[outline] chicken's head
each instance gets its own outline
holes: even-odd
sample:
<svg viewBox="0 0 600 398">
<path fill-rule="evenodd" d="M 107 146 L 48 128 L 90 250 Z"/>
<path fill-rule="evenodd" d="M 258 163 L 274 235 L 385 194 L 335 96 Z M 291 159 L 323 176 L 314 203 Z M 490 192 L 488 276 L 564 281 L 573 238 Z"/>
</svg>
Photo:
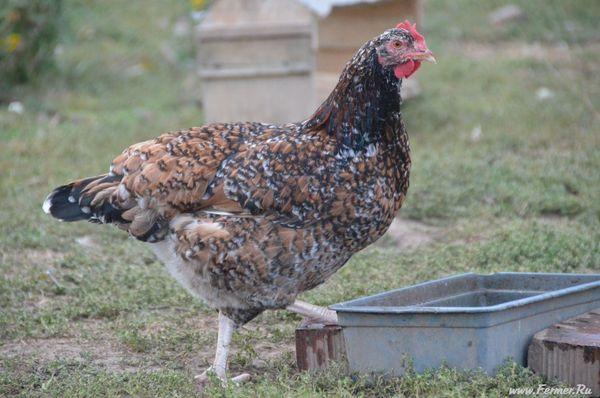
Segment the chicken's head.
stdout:
<svg viewBox="0 0 600 398">
<path fill-rule="evenodd" d="M 398 79 L 407 78 L 413 74 L 419 68 L 422 61 L 435 62 L 435 58 L 427 46 L 424 38 L 416 29 L 416 24 L 411 25 L 408 21 L 397 24 L 396 29 L 392 29 L 383 34 L 380 38 L 377 48 L 378 62 L 385 68 L 393 68 L 394 74 Z"/>
</svg>

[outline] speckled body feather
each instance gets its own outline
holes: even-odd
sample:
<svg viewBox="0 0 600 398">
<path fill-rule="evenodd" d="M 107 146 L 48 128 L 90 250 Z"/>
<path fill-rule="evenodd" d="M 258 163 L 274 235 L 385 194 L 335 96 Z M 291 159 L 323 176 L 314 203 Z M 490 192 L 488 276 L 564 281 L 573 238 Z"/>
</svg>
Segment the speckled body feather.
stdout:
<svg viewBox="0 0 600 398">
<path fill-rule="evenodd" d="M 293 302 L 297 295 L 322 283 L 342 266 L 351 256 L 383 235 L 404 200 L 408 188 L 410 161 L 408 139 L 400 115 L 400 81 L 378 63 L 376 47 L 385 34 L 363 46 L 346 67 L 336 88 L 311 118 L 301 123 L 278 125 L 255 123 L 213 124 L 165 134 L 155 139 L 131 146 L 113 161 L 109 174 L 75 182 L 57 189 L 48 198 L 44 208 L 57 217 L 69 221 L 84 219 L 96 222 L 114 223 L 138 239 L 148 242 L 173 275 L 192 293 L 223 312 L 238 324 L 246 323 L 265 309 L 283 308 Z"/>
</svg>

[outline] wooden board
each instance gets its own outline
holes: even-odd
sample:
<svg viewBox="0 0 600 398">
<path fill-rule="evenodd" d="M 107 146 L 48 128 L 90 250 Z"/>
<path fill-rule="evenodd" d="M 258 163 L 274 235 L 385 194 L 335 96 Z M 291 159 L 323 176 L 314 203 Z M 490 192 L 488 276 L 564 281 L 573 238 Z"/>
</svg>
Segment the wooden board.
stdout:
<svg viewBox="0 0 600 398">
<path fill-rule="evenodd" d="M 198 72 L 202 82 L 202 98 L 205 122 L 220 122 L 253 121 L 269 123 L 286 123 L 302 121 L 313 113 L 316 108 L 314 84 L 313 17 L 305 7 L 293 0 L 219 0 L 212 5 L 197 31 L 198 54 L 197 58 Z"/>
<path fill-rule="evenodd" d="M 592 396 L 600 396 L 600 308 L 554 325 L 535 334 L 528 351 L 528 366 L 535 372 L 550 378 L 557 378 L 575 387 L 579 384 L 583 384 L 592 390 Z"/>
<path fill-rule="evenodd" d="M 296 353 L 297 365 L 300 370 L 321 370 L 326 368 L 334 362 L 346 364 L 346 349 L 341 327 L 337 325 L 312 324 L 303 319 L 302 323 L 296 330 Z"/>
<path fill-rule="evenodd" d="M 327 17 L 317 19 L 317 71 L 322 72 L 339 74 L 346 63 L 363 44 L 406 19 L 421 25 L 422 15 L 422 5 L 420 0 L 389 0 L 371 4 L 365 3 L 347 6 L 334 7 Z"/>
</svg>

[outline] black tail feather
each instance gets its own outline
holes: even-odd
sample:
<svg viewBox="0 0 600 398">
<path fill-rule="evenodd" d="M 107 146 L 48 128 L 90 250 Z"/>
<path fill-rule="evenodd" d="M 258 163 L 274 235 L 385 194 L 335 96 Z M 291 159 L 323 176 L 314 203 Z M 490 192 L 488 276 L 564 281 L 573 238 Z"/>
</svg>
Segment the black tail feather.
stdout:
<svg viewBox="0 0 600 398">
<path fill-rule="evenodd" d="M 92 208 L 91 203 L 94 198 L 95 194 L 86 194 L 85 190 L 88 185 L 92 183 L 100 184 L 110 182 L 116 182 L 120 180 L 122 176 L 108 175 L 103 175 L 79 180 L 57 188 L 51 193 L 47 197 L 43 205 L 43 210 L 47 213 L 60 220 L 70 222 L 74 221 L 87 220 L 104 223 L 117 222 L 123 222 L 121 215 L 123 210 L 115 207 L 107 200 Z"/>
<path fill-rule="evenodd" d="M 161 217 L 150 217 L 147 213 L 141 213 L 135 217 L 140 217 L 144 220 L 152 220 L 152 224 L 146 225 L 146 230 L 138 224 L 135 231 L 131 231 L 132 219 L 127 220 L 123 218 L 123 213 L 134 206 L 136 202 L 132 199 L 123 201 L 114 200 L 122 175 L 103 175 L 75 181 L 55 189 L 46 199 L 43 205 L 43 210 L 57 219 L 68 222 L 86 220 L 93 223 L 100 223 L 104 224 L 113 223 L 126 230 L 138 240 L 154 243 L 163 239 L 168 231 L 168 223 Z"/>
</svg>

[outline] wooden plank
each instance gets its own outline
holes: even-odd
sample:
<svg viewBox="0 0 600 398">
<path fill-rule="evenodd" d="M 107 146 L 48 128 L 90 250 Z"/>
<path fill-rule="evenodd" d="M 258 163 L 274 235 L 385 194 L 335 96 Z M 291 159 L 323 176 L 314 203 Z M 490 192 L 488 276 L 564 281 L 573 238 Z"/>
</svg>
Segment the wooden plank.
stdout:
<svg viewBox="0 0 600 398">
<path fill-rule="evenodd" d="M 318 20 L 318 49 L 346 49 L 355 50 L 367 41 L 377 36 L 386 30 L 395 27 L 398 23 L 408 19 L 421 25 L 421 11 L 420 0 L 394 0 L 374 3 L 364 3 L 347 6 L 334 7 L 328 16 Z"/>
<path fill-rule="evenodd" d="M 215 25 L 211 26 L 201 25 L 197 28 L 197 37 L 200 42 L 209 41 L 218 41 L 236 39 L 246 40 L 272 38 L 303 37 L 310 37 L 312 33 L 310 21 L 303 23 L 289 24 L 285 25 L 277 24 L 267 24 L 259 25 L 255 22 L 251 23 L 240 24 L 233 26 L 223 26 Z"/>
<path fill-rule="evenodd" d="M 202 22 L 203 26 L 214 28 L 219 27 L 232 27 L 249 23 L 253 23 L 258 26 L 271 24 L 288 25 L 292 26 L 305 21 L 310 22 L 312 18 L 311 12 L 301 4 L 294 0 L 217 0 L 211 6 L 206 17 Z"/>
<path fill-rule="evenodd" d="M 202 92 L 205 122 L 221 122 L 241 120 L 259 121 L 267 123 L 286 123 L 303 120 L 309 116 L 314 110 L 314 86 L 312 76 L 305 74 L 291 74 L 287 75 L 276 75 L 217 79 L 213 77 L 202 81 Z"/>
<path fill-rule="evenodd" d="M 557 378 L 575 387 L 582 384 L 591 389 L 592 396 L 600 396 L 600 308 L 554 325 L 535 334 L 528 351 L 528 366 L 535 372 L 550 378 Z"/>
<path fill-rule="evenodd" d="M 284 66 L 307 65 L 313 68 L 314 56 L 311 47 L 311 38 L 307 36 L 284 36 L 286 37 L 248 38 L 241 40 L 236 39 L 212 41 L 203 41 L 198 48 L 198 63 L 201 70 L 212 69 L 236 69 L 248 67 L 267 68 Z"/>
<path fill-rule="evenodd" d="M 300 75 L 310 76 L 312 69 L 309 65 L 303 65 L 280 66 L 275 66 L 268 68 L 260 68 L 252 67 L 232 69 L 211 69 L 201 70 L 197 73 L 203 80 L 218 79 L 230 79 L 251 78 L 272 77 Z"/>
<path fill-rule="evenodd" d="M 213 4 L 198 30 L 197 38 L 198 48 L 198 73 L 202 81 L 202 98 L 205 122 L 231 122 L 241 120 L 258 121 L 268 123 L 289 123 L 303 120 L 315 111 L 316 105 L 314 99 L 314 73 L 313 28 L 312 15 L 301 5 L 291 0 L 219 0 Z"/>
<path fill-rule="evenodd" d="M 347 363 L 345 344 L 341 327 L 337 325 L 309 324 L 305 319 L 300 326 L 296 329 L 296 353 L 297 365 L 300 370 L 321 370 L 326 368 L 335 362 L 345 364 Z"/>
</svg>

